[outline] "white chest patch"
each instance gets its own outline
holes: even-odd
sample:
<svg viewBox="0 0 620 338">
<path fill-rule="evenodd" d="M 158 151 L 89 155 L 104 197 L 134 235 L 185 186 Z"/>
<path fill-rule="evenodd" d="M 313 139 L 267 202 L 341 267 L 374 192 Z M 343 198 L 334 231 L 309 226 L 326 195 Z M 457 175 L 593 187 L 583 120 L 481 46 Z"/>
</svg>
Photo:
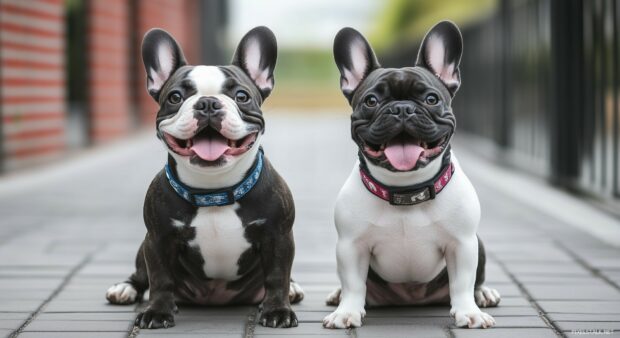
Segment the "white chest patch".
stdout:
<svg viewBox="0 0 620 338">
<path fill-rule="evenodd" d="M 235 211 L 239 207 L 237 203 L 233 205 L 216 207 L 203 207 L 199 208 L 195 217 L 189 225 L 195 228 L 196 236 L 189 244 L 193 247 L 199 250 L 205 262 L 203 268 L 206 275 L 210 278 L 217 278 L 227 280 L 234 280 L 238 279 L 238 261 L 240 257 L 251 245 L 244 236 L 244 229 L 241 221 Z"/>
</svg>

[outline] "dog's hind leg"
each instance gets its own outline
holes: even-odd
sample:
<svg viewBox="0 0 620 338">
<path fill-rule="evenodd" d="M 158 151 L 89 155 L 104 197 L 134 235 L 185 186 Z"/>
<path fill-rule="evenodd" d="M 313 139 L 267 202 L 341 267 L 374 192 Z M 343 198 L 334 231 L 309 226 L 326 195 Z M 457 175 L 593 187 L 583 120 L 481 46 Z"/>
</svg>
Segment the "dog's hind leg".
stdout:
<svg viewBox="0 0 620 338">
<path fill-rule="evenodd" d="M 498 305 L 501 299 L 499 292 L 495 289 L 487 287 L 483 285 L 485 277 L 486 253 L 483 244 L 478 236 L 478 264 L 476 274 L 476 278 L 474 291 L 474 295 L 475 301 L 478 306 L 482 308 L 487 307 L 494 307 Z"/>
<path fill-rule="evenodd" d="M 341 287 L 339 287 L 336 289 L 327 296 L 326 301 L 326 305 L 333 306 L 338 306 L 340 302 L 341 298 Z"/>
<path fill-rule="evenodd" d="M 298 283 L 291 279 L 290 283 L 289 294 L 289 300 L 291 304 L 295 304 L 298 303 L 302 301 L 304 297 L 304 292 L 300 285 Z"/>
<path fill-rule="evenodd" d="M 135 263 L 136 267 L 136 270 L 126 281 L 115 284 L 108 289 L 106 293 L 106 298 L 110 303 L 123 305 L 136 303 L 141 300 L 144 293 L 149 288 L 147 270 L 143 250 L 143 243 L 139 249 L 137 254 Z"/>
</svg>

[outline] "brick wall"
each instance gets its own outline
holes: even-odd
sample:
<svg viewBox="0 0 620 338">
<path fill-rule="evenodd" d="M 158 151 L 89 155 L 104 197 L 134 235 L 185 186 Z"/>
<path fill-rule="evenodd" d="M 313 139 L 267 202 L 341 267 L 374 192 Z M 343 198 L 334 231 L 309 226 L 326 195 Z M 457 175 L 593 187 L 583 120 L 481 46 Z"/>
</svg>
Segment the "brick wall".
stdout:
<svg viewBox="0 0 620 338">
<path fill-rule="evenodd" d="M 64 137 L 65 105 L 64 46 L 64 16 L 62 0 L 0 0 L 0 98 L 2 149 L 4 168 L 9 170 L 48 160 L 59 155 L 65 147 Z"/>
<path fill-rule="evenodd" d="M 114 139 L 127 134 L 131 126 L 130 83 L 129 51 L 130 37 L 129 6 L 126 0 L 91 0 L 87 9 L 88 17 L 88 31 L 87 35 L 88 61 L 88 109 L 90 116 L 91 139 L 94 144 Z"/>
<path fill-rule="evenodd" d="M 65 68 L 66 31 L 65 0 L 0 0 L 0 170 L 12 170 L 57 158 L 67 150 L 67 102 L 68 92 Z M 157 106 L 145 90 L 145 74 L 140 56 L 140 45 L 143 34 L 152 27 L 160 27 L 172 33 L 182 45 L 190 62 L 198 62 L 200 47 L 199 42 L 201 34 L 198 27 L 200 11 L 199 0 L 83 0 L 86 7 L 84 14 L 86 23 L 85 36 L 86 100 L 84 114 L 88 114 L 83 125 L 71 123 L 71 132 L 76 128 L 84 129 L 90 144 L 97 144 L 128 135 L 138 122 L 152 128 Z"/>
</svg>

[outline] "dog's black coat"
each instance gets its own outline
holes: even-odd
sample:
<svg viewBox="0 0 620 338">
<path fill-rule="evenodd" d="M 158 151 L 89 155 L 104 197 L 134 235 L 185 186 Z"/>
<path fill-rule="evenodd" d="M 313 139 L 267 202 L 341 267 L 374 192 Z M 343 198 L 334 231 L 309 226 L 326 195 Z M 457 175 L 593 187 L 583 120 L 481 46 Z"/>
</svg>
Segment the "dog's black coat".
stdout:
<svg viewBox="0 0 620 338">
<path fill-rule="evenodd" d="M 152 181 L 146 194 L 143 213 L 147 234 L 138 251 L 136 259 L 136 270 L 127 281 L 139 293 L 135 301 L 139 301 L 146 290 L 150 290 L 149 304 L 136 319 L 136 325 L 142 328 L 156 328 L 173 326 L 177 302 L 199 304 L 262 304 L 260 323 L 275 327 L 297 326 L 297 319 L 290 307 L 289 295 L 290 275 L 294 254 L 294 244 L 292 231 L 295 215 L 294 201 L 288 187 L 265 156 L 262 171 L 258 180 L 251 190 L 236 202 L 235 212 L 243 227 L 243 236 L 251 246 L 237 260 L 237 279 L 229 281 L 215 279 L 205 274 L 205 262 L 199 248 L 192 246 L 188 243 L 196 238 L 196 229 L 191 225 L 201 207 L 194 206 L 176 193 L 169 183 L 164 170 L 160 171 Z M 252 98 L 246 102 L 236 102 L 238 112 L 248 131 L 262 133 L 265 125 L 260 106 L 271 90 L 277 51 L 276 42 L 272 32 L 265 27 L 258 27 L 245 34 L 230 65 L 217 67 L 225 77 L 219 93 L 234 99 L 240 89 Z M 182 105 L 169 97 L 175 93 L 186 99 L 197 93 L 196 85 L 187 76 L 195 67 L 188 65 L 178 44 L 168 33 L 155 28 L 147 33 L 143 42 L 142 56 L 147 70 L 147 84 L 150 94 L 160 105 L 156 120 L 158 138 L 164 140 L 164 134 L 159 128 L 161 122 L 176 115 Z M 223 115 L 221 102 L 214 96 L 201 96 L 193 106 L 193 116 L 197 123 L 196 135 L 208 127 L 218 132 L 222 127 Z M 258 43 L 260 47 L 260 70 L 268 70 L 266 78 L 259 84 L 248 69 L 245 51 L 248 43 Z M 178 164 L 169 153 L 168 164 L 173 175 L 178 177 Z M 220 163 L 206 163 L 195 154 L 190 160 L 191 164 L 216 166 Z M 162 65 L 161 48 L 171 60 L 166 66 Z M 109 297 L 110 302 L 122 303 Z M 162 75 L 166 80 L 162 84 Z"/>
</svg>

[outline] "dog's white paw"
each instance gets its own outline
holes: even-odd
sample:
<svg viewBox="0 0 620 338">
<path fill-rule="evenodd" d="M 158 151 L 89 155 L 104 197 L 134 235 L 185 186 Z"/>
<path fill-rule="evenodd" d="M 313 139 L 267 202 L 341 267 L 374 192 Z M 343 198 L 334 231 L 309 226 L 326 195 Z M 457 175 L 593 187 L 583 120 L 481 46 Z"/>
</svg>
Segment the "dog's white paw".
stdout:
<svg viewBox="0 0 620 338">
<path fill-rule="evenodd" d="M 304 296 L 304 292 L 303 290 L 298 283 L 292 281 L 290 282 L 289 293 L 289 299 L 291 304 L 294 304 L 299 302 L 303 300 Z"/>
<path fill-rule="evenodd" d="M 501 299 L 499 292 L 495 289 L 484 286 L 480 286 L 475 289 L 474 294 L 476 304 L 480 307 L 494 307 L 498 305 Z"/>
<path fill-rule="evenodd" d="M 121 282 L 114 285 L 109 288 L 106 293 L 106 298 L 110 303 L 117 304 L 131 304 L 136 302 L 138 294 L 137 290 L 129 283 L 125 282 Z"/>
<path fill-rule="evenodd" d="M 333 306 L 338 306 L 340 302 L 341 298 L 341 288 L 338 288 L 332 292 L 327 296 L 326 301 L 326 305 Z"/>
<path fill-rule="evenodd" d="M 362 319 L 365 315 L 365 311 L 363 308 L 355 310 L 353 309 L 342 309 L 339 307 L 338 309 L 327 316 L 323 320 L 323 327 L 334 329 L 335 328 L 342 329 L 362 326 Z"/>
<path fill-rule="evenodd" d="M 495 325 L 495 321 L 493 317 L 487 313 L 483 312 L 477 307 L 460 309 L 451 308 L 450 314 L 454 317 L 455 321 L 455 325 L 458 327 L 479 328 L 489 328 Z"/>
</svg>

